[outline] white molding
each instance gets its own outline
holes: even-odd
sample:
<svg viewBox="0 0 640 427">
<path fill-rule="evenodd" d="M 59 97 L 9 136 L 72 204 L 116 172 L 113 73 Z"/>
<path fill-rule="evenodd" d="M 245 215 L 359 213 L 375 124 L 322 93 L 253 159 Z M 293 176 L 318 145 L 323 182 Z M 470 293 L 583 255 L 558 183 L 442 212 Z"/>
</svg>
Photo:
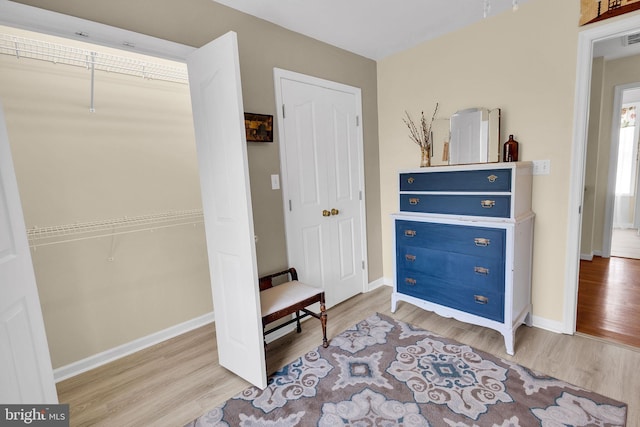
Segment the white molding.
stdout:
<svg viewBox="0 0 640 427">
<path fill-rule="evenodd" d="M 365 292 L 369 292 L 374 290 L 382 286 L 388 286 L 393 287 L 392 280 L 387 278 L 382 277 L 370 283 L 369 283 Z"/>
<path fill-rule="evenodd" d="M 588 121 L 592 61 L 593 43 L 599 41 L 632 33 L 640 28 L 640 14 L 598 26 L 579 32 L 578 39 L 575 98 L 574 105 L 574 126 L 572 142 L 571 174 L 568 209 L 566 257 L 562 333 L 574 334 L 576 330 L 576 317 L 582 214 L 582 208 L 584 183 Z"/>
<path fill-rule="evenodd" d="M 551 320 L 537 316 L 532 316 L 532 323 L 533 327 L 534 327 L 556 333 L 564 333 L 564 324 L 563 322 Z"/>
<path fill-rule="evenodd" d="M 581 254 L 580 256 L 580 260 L 591 261 L 593 260 L 594 254 L 593 252 L 589 254 Z"/>
<path fill-rule="evenodd" d="M 214 322 L 214 313 L 210 312 L 194 319 L 178 324 L 168 328 L 102 352 L 62 367 L 54 369 L 54 379 L 56 383 L 90 370 L 139 351 L 172 338 L 203 326 Z"/>
</svg>

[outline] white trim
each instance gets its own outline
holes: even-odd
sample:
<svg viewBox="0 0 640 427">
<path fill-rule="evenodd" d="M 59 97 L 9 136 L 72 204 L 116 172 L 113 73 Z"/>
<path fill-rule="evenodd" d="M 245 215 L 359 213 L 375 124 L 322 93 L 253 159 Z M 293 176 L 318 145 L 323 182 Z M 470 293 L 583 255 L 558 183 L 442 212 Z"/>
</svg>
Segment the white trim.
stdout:
<svg viewBox="0 0 640 427">
<path fill-rule="evenodd" d="M 387 286 L 391 287 L 393 286 L 393 282 L 392 280 L 387 278 L 381 277 L 381 278 L 369 283 L 365 292 L 369 292 L 374 290 L 382 286 Z"/>
<path fill-rule="evenodd" d="M 282 143 L 285 139 L 283 121 L 284 120 L 282 107 L 283 105 L 281 85 L 281 80 L 286 79 L 352 94 L 356 97 L 356 114 L 359 118 L 358 129 L 358 156 L 359 178 L 361 196 L 360 205 L 361 237 L 361 248 L 364 267 L 361 291 L 366 293 L 368 286 L 368 264 L 367 241 L 366 206 L 365 176 L 364 167 L 364 151 L 362 101 L 361 89 L 356 87 L 274 67 L 274 81 L 276 108 L 276 119 L 278 123 L 278 135 L 280 143 L 279 151 L 282 188 L 282 198 L 284 213 L 288 260 L 292 257 L 290 253 L 292 249 L 289 243 L 290 228 L 289 201 L 288 174 L 285 149 Z"/>
<path fill-rule="evenodd" d="M 632 33 L 640 27 L 640 15 L 635 15 L 630 17 L 582 31 L 578 34 L 578 44 L 576 78 L 576 92 L 574 106 L 574 127 L 572 143 L 571 175 L 569 196 L 565 280 L 562 332 L 569 334 L 574 334 L 576 330 L 576 318 L 581 229 L 582 223 L 582 210 L 585 164 L 591 77 L 593 42 Z"/>
<path fill-rule="evenodd" d="M 65 38 L 143 54 L 168 59 L 185 62 L 186 58 L 195 48 L 185 45 L 110 26 L 87 20 L 5 0 L 0 0 L 0 25 L 9 26 Z M 89 36 L 87 37 L 77 36 L 76 32 L 81 32 Z"/>
<path fill-rule="evenodd" d="M 580 256 L 580 260 L 591 261 L 593 260 L 594 254 L 593 252 L 589 254 L 581 254 Z"/>
<path fill-rule="evenodd" d="M 534 327 L 556 333 L 563 333 L 564 326 L 563 322 L 551 320 L 537 316 L 532 316 L 532 323 L 533 327 Z"/>
<path fill-rule="evenodd" d="M 210 312 L 197 318 L 184 322 L 135 340 L 88 357 L 73 363 L 54 369 L 54 379 L 56 383 L 103 365 L 180 335 L 206 325 L 214 322 L 214 313 Z"/>
</svg>

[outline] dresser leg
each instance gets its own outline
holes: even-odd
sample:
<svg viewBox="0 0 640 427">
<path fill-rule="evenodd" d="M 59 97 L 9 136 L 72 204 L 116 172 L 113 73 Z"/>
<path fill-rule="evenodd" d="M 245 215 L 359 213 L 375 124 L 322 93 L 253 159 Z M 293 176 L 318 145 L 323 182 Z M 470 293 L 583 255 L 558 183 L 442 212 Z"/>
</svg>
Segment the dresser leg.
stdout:
<svg viewBox="0 0 640 427">
<path fill-rule="evenodd" d="M 393 294 L 392 292 L 391 301 L 391 312 L 394 313 L 396 312 L 397 306 L 397 299 L 394 292 Z"/>
<path fill-rule="evenodd" d="M 505 342 L 506 352 L 508 354 L 512 356 L 516 353 L 514 352 L 515 332 L 515 328 L 514 330 L 505 332 L 503 334 Z"/>
</svg>

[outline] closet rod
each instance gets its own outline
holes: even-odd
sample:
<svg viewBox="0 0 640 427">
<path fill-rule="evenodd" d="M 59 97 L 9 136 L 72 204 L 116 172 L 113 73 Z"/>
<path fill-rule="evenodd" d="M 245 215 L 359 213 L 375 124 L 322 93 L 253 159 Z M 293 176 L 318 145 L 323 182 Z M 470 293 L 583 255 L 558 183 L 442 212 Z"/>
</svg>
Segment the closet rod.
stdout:
<svg viewBox="0 0 640 427">
<path fill-rule="evenodd" d="M 0 53 L 13 56 L 19 59 L 27 58 L 91 69 L 92 63 L 96 70 L 118 73 L 149 79 L 161 80 L 184 84 L 188 84 L 188 74 L 185 66 L 172 66 L 119 56 L 37 40 L 4 34 L 0 34 Z"/>
</svg>

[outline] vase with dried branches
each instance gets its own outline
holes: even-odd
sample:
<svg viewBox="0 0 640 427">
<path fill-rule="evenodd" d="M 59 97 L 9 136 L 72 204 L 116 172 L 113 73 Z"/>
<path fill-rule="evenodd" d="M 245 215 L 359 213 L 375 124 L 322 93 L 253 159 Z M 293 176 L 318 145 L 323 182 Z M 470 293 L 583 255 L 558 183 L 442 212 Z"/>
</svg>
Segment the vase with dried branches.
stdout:
<svg viewBox="0 0 640 427">
<path fill-rule="evenodd" d="M 434 111 L 430 121 L 428 123 L 423 112 L 421 113 L 421 117 L 419 125 L 415 124 L 408 112 L 404 111 L 406 116 L 403 120 L 409 130 L 409 138 L 421 148 L 421 158 L 420 167 L 426 167 L 430 166 L 431 162 L 432 137 L 431 128 L 434 120 L 437 113 L 439 104 L 437 102 Z"/>
</svg>

